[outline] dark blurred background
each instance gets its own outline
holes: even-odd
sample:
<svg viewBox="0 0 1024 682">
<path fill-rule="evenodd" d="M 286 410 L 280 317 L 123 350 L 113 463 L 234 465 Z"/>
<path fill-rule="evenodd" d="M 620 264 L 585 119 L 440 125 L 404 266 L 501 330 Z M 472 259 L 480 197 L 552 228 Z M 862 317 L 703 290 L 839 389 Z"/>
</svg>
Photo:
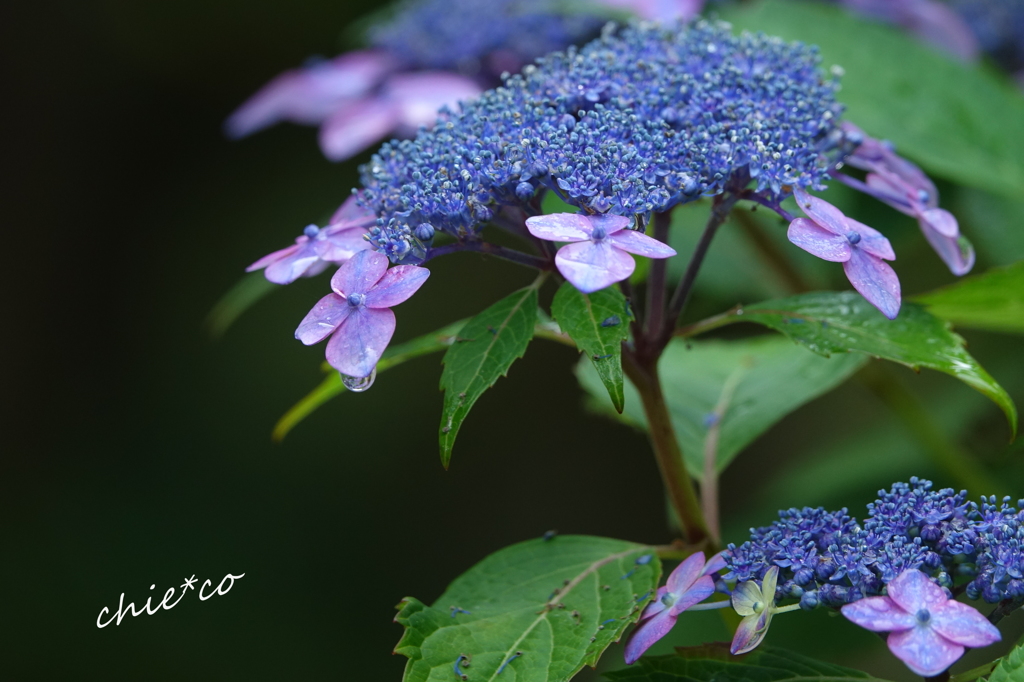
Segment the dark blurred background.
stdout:
<svg viewBox="0 0 1024 682">
<path fill-rule="evenodd" d="M 406 594 L 431 602 L 452 578 L 495 549 L 554 529 L 660 543 L 670 539 L 656 467 L 642 435 L 588 413 L 573 374 L 574 351 L 539 341 L 477 405 L 461 432 L 450 471 L 441 469 L 436 450 L 439 366 L 435 356 L 388 371 L 366 394 L 342 396 L 305 421 L 281 445 L 270 442 L 270 428 L 284 411 L 321 380 L 322 348 L 306 349 L 291 338 L 297 322 L 326 289 L 325 279 L 303 280 L 261 301 L 216 342 L 204 330 L 204 316 L 254 259 L 289 242 L 304 224 L 323 220 L 357 182 L 356 163 L 333 165 L 321 158 L 312 129 L 283 126 L 234 144 L 223 139 L 219 125 L 232 109 L 278 71 L 344 49 L 342 29 L 378 3 L 247 0 L 39 0 L 0 8 L 5 96 L 3 211 L 4 235 L 3 455 L 0 459 L 0 509 L 4 582 L 0 675 L 3 679 L 164 680 L 399 679 L 405 660 L 389 655 L 401 633 L 392 608 Z M 873 393 L 855 381 L 788 417 L 739 458 L 723 482 L 728 540 L 743 541 L 745 527 L 769 523 L 776 508 L 805 504 L 848 505 L 859 516 L 878 488 L 917 473 L 959 487 L 934 467 L 925 449 Z M 946 376 L 895 370 L 895 377 L 934 409 L 946 435 L 979 458 L 1004 489 L 971 491 L 1021 496 L 1020 447 L 1006 445 L 1007 429 L 994 405 Z M 531 279 L 529 273 L 469 254 L 440 263 L 421 295 L 399 310 L 398 342 L 471 314 Z M 819 614 L 778 619 L 768 642 L 862 666 L 893 679 L 909 678 L 873 636 Z M 245 574 L 228 594 L 201 603 L 193 591 L 172 610 L 97 629 L 100 608 L 116 610 L 120 594 L 137 605 L 192 576 L 217 584 L 226 573 Z M 1022 405 L 1024 396 L 1019 339 L 972 333 L 971 349 Z M 714 613 L 696 615 L 658 649 L 729 635 Z M 918 290 L 949 280 L 932 270 L 918 276 Z M 708 309 L 736 301 L 710 297 Z M 1013 641 L 1020 616 L 1007 620 Z M 923 241 L 904 225 L 908 243 Z"/>
</svg>

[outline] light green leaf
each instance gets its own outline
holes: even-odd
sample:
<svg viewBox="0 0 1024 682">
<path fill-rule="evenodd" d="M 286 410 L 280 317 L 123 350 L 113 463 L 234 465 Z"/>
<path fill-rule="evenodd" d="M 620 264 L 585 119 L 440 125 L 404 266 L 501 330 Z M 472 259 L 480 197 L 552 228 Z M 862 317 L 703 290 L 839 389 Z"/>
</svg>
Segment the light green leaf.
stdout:
<svg viewBox="0 0 1024 682">
<path fill-rule="evenodd" d="M 988 682 L 1024 682 L 1024 647 L 1019 646 L 998 661 L 998 665 L 988 678 Z"/>
<path fill-rule="evenodd" d="M 552 303 L 552 314 L 562 330 L 570 336 L 581 350 L 589 356 L 617 411 L 621 413 L 623 408 L 623 378 L 621 358 L 621 344 L 628 338 L 630 313 L 626 299 L 616 288 L 612 287 L 590 294 L 584 294 L 566 281 L 557 292 Z"/>
<path fill-rule="evenodd" d="M 675 655 L 644 657 L 636 664 L 628 668 L 606 673 L 606 677 L 613 682 L 718 682 L 778 682 L 789 680 L 804 682 L 845 682 L 870 680 L 880 682 L 867 673 L 816 660 L 791 652 L 763 645 L 751 653 L 741 656 L 730 656 L 727 644 L 712 644 L 699 647 L 678 648 Z"/>
<path fill-rule="evenodd" d="M 858 352 L 903 364 L 914 369 L 925 367 L 946 373 L 959 379 L 993 400 L 1005 413 L 1014 434 L 1017 428 L 1017 410 L 1010 396 L 965 349 L 964 339 L 952 331 L 949 324 L 915 304 L 904 303 L 897 318 L 890 321 L 856 292 L 816 292 L 747 306 L 741 310 L 722 318 L 718 324 L 742 321 L 758 323 L 773 328 L 816 353 L 828 357 L 837 353 Z"/>
<path fill-rule="evenodd" d="M 460 670 L 473 681 L 540 680 L 559 682 L 569 679 L 585 665 L 595 665 L 602 652 L 622 635 L 629 624 L 635 622 L 657 585 L 662 566 L 650 547 L 627 542 L 590 536 L 557 536 L 549 541 L 538 539 L 517 544 L 494 553 L 454 581 L 445 593 L 430 607 L 411 597 L 403 600 L 396 620 L 407 629 L 394 651 L 407 657 L 404 682 L 449 682 L 456 680 L 455 663 L 461 659 Z M 645 564 L 636 563 L 642 557 L 650 557 Z"/>
<path fill-rule="evenodd" d="M 533 335 L 537 317 L 538 303 L 537 285 L 531 285 L 497 302 L 470 320 L 459 333 L 457 342 L 450 346 L 443 359 L 444 369 L 441 379 L 441 388 L 445 393 L 439 440 L 442 465 L 448 467 L 454 442 L 460 427 L 476 400 L 502 376 L 506 374 L 515 359 L 522 357 Z"/>
<path fill-rule="evenodd" d="M 459 330 L 465 325 L 466 321 L 461 320 L 436 331 L 401 344 L 389 347 L 384 353 L 376 368 L 378 374 L 414 358 L 446 349 L 455 342 Z M 324 362 L 324 371 L 331 373 L 316 388 L 286 412 L 276 424 L 272 433 L 273 440 L 280 441 L 300 422 L 329 400 L 346 391 L 339 374 Z"/>
<path fill-rule="evenodd" d="M 241 315 L 249 308 L 279 286 L 267 280 L 262 272 L 245 274 L 230 290 L 221 297 L 207 315 L 205 322 L 208 331 L 214 339 L 220 338 Z"/>
<path fill-rule="evenodd" d="M 739 341 L 671 342 L 659 363 L 659 373 L 675 431 L 690 473 L 700 479 L 704 469 L 706 450 L 713 446 L 717 472 L 724 470 L 740 451 L 789 412 L 840 384 L 867 361 L 863 356 L 843 355 L 828 359 L 809 354 L 779 336 L 764 336 Z M 606 412 L 611 413 L 611 409 L 595 371 L 588 362 L 577 365 L 577 374 L 583 386 Z M 630 383 L 626 388 L 626 402 L 623 418 L 628 422 L 646 430 L 646 421 L 638 394 Z"/>
<path fill-rule="evenodd" d="M 1007 267 L 993 269 L 983 274 L 966 278 L 954 284 L 912 299 L 926 306 L 929 312 L 957 325 L 1006 332 L 1024 332 L 1024 261 Z"/>
<path fill-rule="evenodd" d="M 834 5 L 788 0 L 767 0 L 734 8 L 722 7 L 721 15 L 736 27 L 820 46 L 825 66 L 838 65 L 845 70 L 838 99 L 848 107 L 845 117 L 874 137 L 893 140 L 899 151 L 915 159 L 929 171 L 961 183 L 1011 196 L 1024 191 L 1024 97 L 1007 81 L 984 68 L 967 65 L 887 25 L 859 17 Z"/>
</svg>

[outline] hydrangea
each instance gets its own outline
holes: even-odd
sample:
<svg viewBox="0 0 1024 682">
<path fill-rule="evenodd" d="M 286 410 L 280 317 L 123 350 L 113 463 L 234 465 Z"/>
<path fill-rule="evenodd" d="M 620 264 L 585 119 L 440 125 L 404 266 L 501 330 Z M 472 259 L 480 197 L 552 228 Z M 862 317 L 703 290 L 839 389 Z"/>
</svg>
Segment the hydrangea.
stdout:
<svg viewBox="0 0 1024 682">
<path fill-rule="evenodd" d="M 428 248 L 414 233 L 422 223 L 463 241 L 477 238 L 482 225 L 510 207 L 528 211 L 538 191 L 552 191 L 583 212 L 633 217 L 753 184 L 756 190 L 780 199 L 791 186 L 820 186 L 843 152 L 843 134 L 837 123 L 843 107 L 835 101 L 836 79 L 822 73 L 816 48 L 758 35 L 733 36 L 724 25 L 699 22 L 687 28 L 634 25 L 620 31 L 611 30 L 582 49 L 552 54 L 456 111 L 443 112 L 434 130 L 420 132 L 415 140 L 387 143 L 362 170 L 365 202 L 380 218 L 370 240 L 396 262 L 416 262 Z"/>
</svg>

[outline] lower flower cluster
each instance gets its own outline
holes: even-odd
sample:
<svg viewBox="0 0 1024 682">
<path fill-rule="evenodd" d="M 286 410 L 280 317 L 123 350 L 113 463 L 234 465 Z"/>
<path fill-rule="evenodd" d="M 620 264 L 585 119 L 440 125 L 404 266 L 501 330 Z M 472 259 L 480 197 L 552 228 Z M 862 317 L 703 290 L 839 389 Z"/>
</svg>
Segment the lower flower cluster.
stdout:
<svg viewBox="0 0 1024 682">
<path fill-rule="evenodd" d="M 868 506 L 868 517 L 862 525 L 844 509 L 835 512 L 809 508 L 781 511 L 779 520 L 764 528 L 752 529 L 751 539 L 739 546 L 731 544 L 723 555 L 728 571 L 723 578 L 740 581 L 763 580 L 767 570 L 774 565 L 779 571 L 777 598 L 798 598 L 801 608 L 812 609 L 820 605 L 836 608 L 870 596 L 883 595 L 886 585 L 906 570 L 919 569 L 950 595 L 963 592 L 970 598 L 993 603 L 1005 601 L 1014 609 L 1024 603 L 1024 513 L 1011 506 L 1007 497 L 997 506 L 995 497 L 968 503 L 965 493 L 949 489 L 933 490 L 932 482 L 913 478 L 907 483 L 898 483 Z"/>
</svg>

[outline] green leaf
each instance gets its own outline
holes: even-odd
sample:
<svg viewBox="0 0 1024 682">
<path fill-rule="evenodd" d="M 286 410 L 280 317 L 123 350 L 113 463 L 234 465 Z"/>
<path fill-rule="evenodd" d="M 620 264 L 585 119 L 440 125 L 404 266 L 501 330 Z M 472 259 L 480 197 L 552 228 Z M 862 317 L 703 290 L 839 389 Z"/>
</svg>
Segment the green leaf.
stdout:
<svg viewBox="0 0 1024 682">
<path fill-rule="evenodd" d="M 545 680 L 553 682 L 568 680 L 585 665 L 595 665 L 602 652 L 622 635 L 629 624 L 635 622 L 658 583 L 662 566 L 650 547 L 627 542 L 590 536 L 557 536 L 549 541 L 531 540 L 497 551 L 459 577 L 431 607 L 411 597 L 402 600 L 396 620 L 407 629 L 394 651 L 407 657 L 404 682 L 456 681 L 455 662 L 465 655 L 461 669 L 472 680 Z M 637 558 L 650 555 L 649 563 L 636 564 Z M 498 670 L 505 664 L 504 677 L 498 677 Z"/>
<path fill-rule="evenodd" d="M 965 349 L 964 339 L 952 331 L 948 323 L 932 315 L 919 305 L 904 303 L 897 318 L 890 321 L 856 292 L 816 292 L 747 306 L 723 318 L 719 323 L 744 321 L 757 323 L 773 328 L 816 353 L 828 357 L 835 353 L 858 352 L 903 364 L 916 370 L 922 366 L 954 376 L 993 400 L 1004 412 L 1015 435 L 1017 427 L 1017 410 L 1010 396 Z"/>
<path fill-rule="evenodd" d="M 279 286 L 267 280 L 261 272 L 246 274 L 215 304 L 206 317 L 205 324 L 210 335 L 215 339 L 220 338 L 241 315 L 249 308 Z"/>
<path fill-rule="evenodd" d="M 443 350 L 451 346 L 456 340 L 458 331 L 465 325 L 466 321 L 461 320 L 436 331 L 386 349 L 376 368 L 378 374 L 414 358 Z M 346 391 L 339 374 L 325 362 L 323 371 L 331 373 L 316 388 L 286 412 L 276 424 L 272 433 L 273 440 L 280 442 L 300 422 L 329 400 Z"/>
<path fill-rule="evenodd" d="M 523 355 L 534 333 L 538 307 L 537 285 L 531 285 L 497 302 L 470 320 L 459 332 L 457 342 L 450 346 L 443 359 L 444 367 L 440 385 L 445 394 L 441 425 L 439 433 L 440 454 L 444 468 L 448 467 L 454 442 L 460 427 L 476 400 L 502 376 L 506 375 L 513 361 Z"/>
<path fill-rule="evenodd" d="M 998 661 L 998 665 L 988 678 L 988 682 L 1024 682 L 1024 647 L 1019 646 L 1004 657 Z"/>
<path fill-rule="evenodd" d="M 1006 332 L 1024 332 L 1024 260 L 1008 267 L 993 269 L 983 274 L 966 278 L 954 284 L 912 299 L 926 306 L 929 312 L 957 325 Z"/>
<path fill-rule="evenodd" d="M 914 158 L 929 171 L 961 183 L 1011 196 L 1024 191 L 1024 98 L 1009 82 L 986 69 L 964 64 L 892 27 L 856 16 L 836 6 L 798 1 L 768 0 L 733 9 L 722 7 L 721 15 L 736 27 L 820 46 L 825 66 L 840 65 L 845 71 L 838 99 L 848 106 L 845 117 L 864 129 L 870 136 L 892 140 L 900 152 Z"/>
<path fill-rule="evenodd" d="M 751 653 L 741 656 L 730 656 L 727 644 L 712 644 L 699 647 L 678 648 L 675 655 L 644 657 L 636 664 L 628 668 L 606 673 L 607 678 L 615 682 L 671 682 L 675 680 L 682 682 L 774 682 L 788 680 L 804 682 L 835 682 L 877 680 L 867 673 L 816 660 L 791 652 L 763 645 Z"/>
<path fill-rule="evenodd" d="M 581 351 L 589 355 L 597 373 L 605 387 L 617 412 L 622 412 L 624 400 L 623 393 L 623 377 L 621 359 L 621 344 L 628 338 L 630 313 L 626 299 L 616 288 L 612 287 L 587 295 L 581 292 L 569 282 L 565 282 L 557 292 L 552 303 L 552 313 L 562 330 L 573 339 Z"/>
<path fill-rule="evenodd" d="M 671 342 L 659 362 L 659 372 L 673 425 L 689 471 L 698 479 L 702 479 L 706 452 L 712 448 L 717 471 L 721 471 L 750 443 L 788 413 L 843 382 L 867 361 L 863 356 L 845 355 L 829 359 L 809 354 L 779 336 L 763 336 L 739 341 Z M 577 366 L 577 374 L 583 386 L 606 412 L 612 411 L 595 372 L 588 362 Z M 625 421 L 644 429 L 646 422 L 639 396 L 630 383 L 626 389 Z"/>
</svg>

